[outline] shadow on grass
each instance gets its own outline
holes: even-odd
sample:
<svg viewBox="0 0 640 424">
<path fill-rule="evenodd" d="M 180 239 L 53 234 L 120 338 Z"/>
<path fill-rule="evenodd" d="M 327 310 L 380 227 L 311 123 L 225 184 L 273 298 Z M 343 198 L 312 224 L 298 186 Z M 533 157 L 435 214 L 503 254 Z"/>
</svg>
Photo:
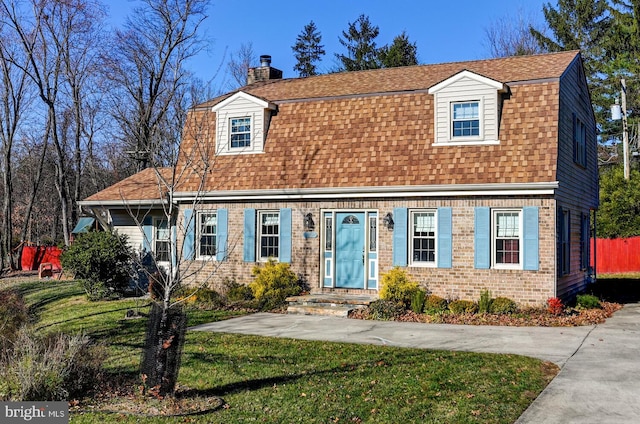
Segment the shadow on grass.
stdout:
<svg viewBox="0 0 640 424">
<path fill-rule="evenodd" d="M 598 297 L 602 300 L 624 304 L 640 302 L 640 279 L 636 278 L 613 278 L 605 276 L 598 277 L 597 282 L 590 287 L 590 292 Z"/>
</svg>

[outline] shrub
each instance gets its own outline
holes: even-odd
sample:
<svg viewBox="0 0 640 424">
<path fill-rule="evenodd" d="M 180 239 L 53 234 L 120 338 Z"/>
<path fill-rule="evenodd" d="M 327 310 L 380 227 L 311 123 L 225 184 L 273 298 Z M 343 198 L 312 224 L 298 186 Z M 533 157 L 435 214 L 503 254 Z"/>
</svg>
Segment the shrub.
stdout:
<svg viewBox="0 0 640 424">
<path fill-rule="evenodd" d="M 467 300 L 455 300 L 449 303 L 449 308 L 451 312 L 455 314 L 468 313 L 476 313 L 478 310 L 478 306 L 475 302 Z"/>
<path fill-rule="evenodd" d="M 61 334 L 40 338 L 31 331 L 24 329 L 18 333 L 16 343 L 20 348 L 5 352 L 0 361 L 0 401 L 66 400 L 82 395 L 97 383 L 103 359 L 105 358 L 104 349 L 91 345 L 87 336 L 78 335 L 72 336 Z"/>
<path fill-rule="evenodd" d="M 418 314 L 423 312 L 425 304 L 426 298 L 426 293 L 423 289 L 418 289 L 413 295 L 411 301 L 411 310 Z"/>
<path fill-rule="evenodd" d="M 552 297 L 554 298 L 549 298 L 547 301 L 547 311 L 551 314 L 557 316 L 561 315 L 563 313 L 564 309 L 564 305 L 561 299 L 560 299 L 556 297 Z"/>
<path fill-rule="evenodd" d="M 89 232 L 80 235 L 61 255 L 61 262 L 63 267 L 74 271 L 77 278 L 82 279 L 88 282 L 85 287 L 89 296 L 95 300 L 96 296 L 106 296 L 110 293 L 123 294 L 129 284 L 132 273 L 132 251 L 127 242 L 127 236 L 109 232 Z"/>
<path fill-rule="evenodd" d="M 15 339 L 19 329 L 28 322 L 28 308 L 22 295 L 18 291 L 11 289 L 0 291 L 0 352 L 9 347 Z"/>
<path fill-rule="evenodd" d="M 369 308 L 369 318 L 377 320 L 393 320 L 399 317 L 405 312 L 405 308 L 404 304 L 399 303 L 389 300 L 379 299 L 370 303 Z"/>
<path fill-rule="evenodd" d="M 518 310 L 517 304 L 512 300 L 508 298 L 504 297 L 497 297 L 491 302 L 490 311 L 491 313 L 500 314 L 509 314 L 516 313 Z"/>
<path fill-rule="evenodd" d="M 251 273 L 256 277 L 249 285 L 258 304 L 260 310 L 269 310 L 284 306 L 286 302 L 287 297 L 297 295 L 301 293 L 302 289 L 300 281 L 296 274 L 291 270 L 289 263 L 277 263 L 271 259 L 263 266 L 255 266 Z"/>
<path fill-rule="evenodd" d="M 425 312 L 429 314 L 438 314 L 446 312 L 448 307 L 447 300 L 439 296 L 431 295 L 426 298 L 424 309 Z"/>
<path fill-rule="evenodd" d="M 584 309 L 599 309 L 602 307 L 599 298 L 596 296 L 588 294 L 577 295 L 576 302 L 576 307 Z"/>
<path fill-rule="evenodd" d="M 381 282 L 380 299 L 387 300 L 397 303 L 401 303 L 405 305 L 405 308 L 411 304 L 412 298 L 413 296 L 420 288 L 418 283 L 409 279 L 405 271 L 399 267 L 395 267 L 382 275 Z"/>
<path fill-rule="evenodd" d="M 480 298 L 478 304 L 478 312 L 482 313 L 486 313 L 490 312 L 491 305 L 492 301 L 491 296 L 491 292 L 487 290 L 483 290 L 482 292 L 481 290 Z"/>
<path fill-rule="evenodd" d="M 226 278 L 223 282 L 223 286 L 225 287 L 226 297 L 228 301 L 233 302 L 238 302 L 249 301 L 254 299 L 252 288 L 244 284 L 240 284 L 233 279 Z"/>
</svg>

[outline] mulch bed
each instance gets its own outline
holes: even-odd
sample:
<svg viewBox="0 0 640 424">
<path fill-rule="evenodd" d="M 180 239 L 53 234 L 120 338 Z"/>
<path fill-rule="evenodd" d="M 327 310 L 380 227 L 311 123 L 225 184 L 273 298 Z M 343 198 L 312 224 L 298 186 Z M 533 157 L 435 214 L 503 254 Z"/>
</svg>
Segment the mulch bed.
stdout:
<svg viewBox="0 0 640 424">
<path fill-rule="evenodd" d="M 396 318 L 395 321 L 406 322 L 438 323 L 451 324 L 478 325 L 511 326 L 523 326 L 566 327 L 601 324 L 615 312 L 622 308 L 622 304 L 611 302 L 601 302 L 602 309 L 585 309 L 581 310 L 570 308 L 560 315 L 553 315 L 545 309 L 539 308 L 531 308 L 525 309 L 515 314 L 491 314 L 487 313 L 465 314 L 455 314 L 449 313 L 433 315 L 425 314 L 418 314 L 408 311 Z M 371 319 L 367 309 L 352 311 L 349 317 L 355 319 Z"/>
</svg>

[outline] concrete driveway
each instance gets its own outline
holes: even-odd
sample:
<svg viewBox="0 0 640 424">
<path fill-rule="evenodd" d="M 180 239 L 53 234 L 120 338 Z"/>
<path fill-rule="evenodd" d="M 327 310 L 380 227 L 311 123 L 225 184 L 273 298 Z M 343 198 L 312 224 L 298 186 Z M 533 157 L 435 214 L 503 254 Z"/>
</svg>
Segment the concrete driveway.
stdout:
<svg viewBox="0 0 640 424">
<path fill-rule="evenodd" d="M 562 423 L 640 423 L 640 304 L 627 304 L 604 324 L 581 327 L 508 327 L 410 323 L 356 320 L 343 318 L 260 313 L 194 327 L 190 330 L 246 334 L 299 339 L 385 345 L 430 349 L 498 353 L 509 353 L 529 356 L 556 363 L 562 370 L 518 420 L 517 424 Z"/>
</svg>

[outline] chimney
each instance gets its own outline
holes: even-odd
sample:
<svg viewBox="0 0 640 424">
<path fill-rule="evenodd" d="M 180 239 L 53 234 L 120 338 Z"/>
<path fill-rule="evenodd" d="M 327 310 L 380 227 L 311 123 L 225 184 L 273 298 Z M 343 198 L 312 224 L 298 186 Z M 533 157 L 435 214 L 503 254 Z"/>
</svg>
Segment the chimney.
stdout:
<svg viewBox="0 0 640 424">
<path fill-rule="evenodd" d="M 249 68 L 247 78 L 247 85 L 250 85 L 256 82 L 271 80 L 276 79 L 282 79 L 283 73 L 281 70 L 271 67 L 271 55 L 260 55 L 260 66 L 255 68 Z"/>
</svg>

